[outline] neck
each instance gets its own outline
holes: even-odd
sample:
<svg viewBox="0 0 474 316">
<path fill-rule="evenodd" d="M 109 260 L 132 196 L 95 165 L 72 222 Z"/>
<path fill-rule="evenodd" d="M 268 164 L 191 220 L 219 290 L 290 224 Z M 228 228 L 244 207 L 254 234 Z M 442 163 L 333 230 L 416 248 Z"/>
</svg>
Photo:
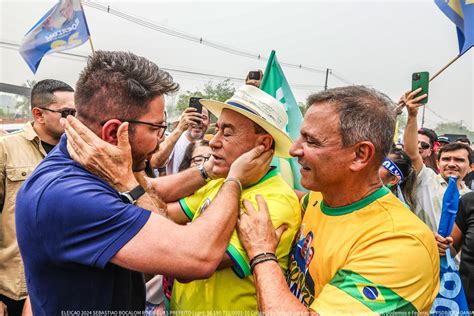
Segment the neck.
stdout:
<svg viewBox="0 0 474 316">
<path fill-rule="evenodd" d="M 43 126 L 34 122 L 33 124 L 33 128 L 41 141 L 45 142 L 51 145 L 56 145 L 58 144 L 60 139 L 52 136 L 47 133 L 44 129 Z"/>
<path fill-rule="evenodd" d="M 358 174 L 357 177 L 353 177 L 353 179 L 345 179 L 344 182 L 339 185 L 332 185 L 333 190 L 327 190 L 321 191 L 324 200 L 327 205 L 331 207 L 340 207 L 352 204 L 366 197 L 382 187 L 383 184 L 377 174 L 371 177 L 367 175 L 361 176 L 363 175 Z M 361 184 L 361 179 L 368 179 L 362 183 Z"/>
</svg>

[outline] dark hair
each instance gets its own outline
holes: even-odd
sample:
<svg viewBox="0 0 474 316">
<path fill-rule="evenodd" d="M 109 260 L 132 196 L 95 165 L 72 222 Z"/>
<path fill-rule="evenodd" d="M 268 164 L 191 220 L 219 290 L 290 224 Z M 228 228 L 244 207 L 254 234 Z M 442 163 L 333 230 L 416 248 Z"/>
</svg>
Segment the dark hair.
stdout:
<svg viewBox="0 0 474 316">
<path fill-rule="evenodd" d="M 440 148 L 437 159 L 440 160 L 442 153 L 455 151 L 458 150 L 463 149 L 467 151 L 468 155 L 469 164 L 473 163 L 472 158 L 472 149 L 466 144 L 459 142 L 455 142 L 446 145 Z"/>
<path fill-rule="evenodd" d="M 362 86 L 349 86 L 337 88 L 329 89 L 309 96 L 307 102 L 308 106 L 312 106 L 326 102 L 332 104 L 339 115 L 339 120 L 340 124 L 339 128 L 343 146 L 346 147 L 362 141 L 369 141 L 375 146 L 375 154 L 377 165 L 380 165 L 389 152 L 393 141 L 395 126 L 395 120 L 394 103 L 384 94 L 376 90 Z"/>
<path fill-rule="evenodd" d="M 405 151 L 397 148 L 392 148 L 389 154 L 394 157 L 389 157 L 395 164 L 400 170 L 404 177 L 404 181 L 398 184 L 401 192 L 406 203 L 413 212 L 415 211 L 417 202 L 415 193 L 416 191 L 416 184 L 417 176 L 411 160 L 408 156 Z M 395 195 L 397 195 L 396 186 L 391 188 Z"/>
<path fill-rule="evenodd" d="M 179 85 L 175 82 L 169 73 L 161 69 L 154 63 L 147 59 L 128 52 L 96 51 L 88 60 L 87 65 L 81 73 L 76 86 L 75 102 L 79 118 L 90 124 L 98 124 L 102 121 L 110 118 L 125 117 L 129 119 L 136 119 L 148 111 L 149 102 L 158 96 L 175 92 L 179 89 Z"/>
<path fill-rule="evenodd" d="M 437 141 L 438 137 L 436 133 L 431 129 L 427 128 L 421 128 L 418 130 L 418 134 L 420 134 L 424 135 L 428 137 L 430 141 L 430 144 L 433 148 L 434 143 Z"/>
<path fill-rule="evenodd" d="M 456 142 L 461 142 L 471 144 L 471 143 L 468 137 L 463 136 L 458 138 L 457 137 Z"/>
<path fill-rule="evenodd" d="M 202 140 L 195 141 L 190 143 L 186 148 L 183 159 L 178 169 L 179 172 L 183 170 L 185 170 L 189 168 L 191 164 L 192 154 L 197 147 L 206 146 L 204 147 L 209 147 L 209 141 L 208 141 L 204 139 L 200 139 Z"/>
<path fill-rule="evenodd" d="M 31 108 L 37 107 L 39 106 L 43 107 L 47 107 L 51 104 L 55 102 L 54 92 L 60 91 L 61 92 L 74 92 L 74 90 L 71 86 L 66 83 L 62 81 L 51 79 L 46 79 L 36 83 L 33 87 L 31 91 Z"/>
</svg>

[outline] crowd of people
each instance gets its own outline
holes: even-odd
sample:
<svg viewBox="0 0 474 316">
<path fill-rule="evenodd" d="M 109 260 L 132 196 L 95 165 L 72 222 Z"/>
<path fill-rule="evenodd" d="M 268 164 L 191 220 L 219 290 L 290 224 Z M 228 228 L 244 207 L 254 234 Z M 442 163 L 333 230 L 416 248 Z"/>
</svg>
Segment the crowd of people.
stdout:
<svg viewBox="0 0 474 316">
<path fill-rule="evenodd" d="M 132 53 L 99 51 L 91 55 L 74 88 L 59 80 L 49 79 L 38 82 L 31 91 L 32 121 L 20 132 L 0 136 L 0 315 L 90 315 L 101 312 L 148 315 L 207 312 L 315 314 L 322 313 L 429 313 L 440 288 L 440 258 L 449 249 L 453 255 L 460 253 L 459 269 L 470 310 L 474 310 L 474 201 L 473 184 L 474 156 L 466 136 L 453 141 L 426 128 L 417 129 L 417 114 L 425 95 L 419 95 L 420 90 L 406 92 L 397 104 L 406 108 L 408 117 L 402 144 L 394 144 L 396 114 L 394 101 L 375 89 L 359 86 L 333 88 L 310 95 L 299 137 L 293 142 L 284 129 L 288 122 L 285 105 L 258 88 L 262 79 L 248 78 L 227 102 L 201 98 L 202 111 L 190 106 L 181 115 L 175 128 L 168 135 L 164 96 L 178 91 L 179 85 L 153 62 Z M 455 177 L 462 199 L 451 236 L 438 236 L 443 196 L 450 177 Z M 301 184 L 307 192 L 291 189 L 272 162 L 272 157 L 296 158 L 301 166 Z M 215 131 L 209 133 L 211 113 L 217 118 Z"/>
</svg>

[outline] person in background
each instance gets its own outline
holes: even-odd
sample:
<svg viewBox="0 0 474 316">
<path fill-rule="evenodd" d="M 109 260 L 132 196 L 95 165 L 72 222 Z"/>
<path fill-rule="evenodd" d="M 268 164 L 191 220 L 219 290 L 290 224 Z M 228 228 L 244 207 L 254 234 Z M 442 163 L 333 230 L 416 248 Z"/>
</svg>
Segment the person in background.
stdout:
<svg viewBox="0 0 474 316">
<path fill-rule="evenodd" d="M 422 158 L 425 165 L 430 168 L 436 173 L 438 173 L 437 159 L 436 157 L 438 150 L 439 144 L 437 140 L 437 136 L 435 132 L 431 129 L 422 127 L 418 131 L 418 151 Z"/>
<path fill-rule="evenodd" d="M 212 150 L 209 145 L 209 141 L 202 139 L 203 140 L 196 141 L 188 145 L 186 149 L 184 157 L 182 162 L 179 168 L 179 172 L 180 171 L 203 164 L 203 163 L 211 158 Z"/>
<path fill-rule="evenodd" d="M 418 108 L 424 105 L 420 101 L 426 98 L 426 94 L 416 97 L 422 88 L 408 92 L 401 98 L 408 111 L 407 124 L 404 133 L 404 137 L 405 151 L 412 161 L 414 167 L 417 175 L 416 196 L 418 206 L 415 212 L 420 219 L 434 232 L 437 232 L 441 213 L 442 201 L 450 175 L 457 177 L 458 188 L 461 195 L 470 192 L 462 180 L 467 173 L 471 162 L 471 155 L 472 151 L 470 147 L 461 143 L 452 143 L 445 145 L 439 149 L 437 159 L 439 174 L 437 174 L 430 168 L 424 164 L 423 153 L 420 149 L 420 135 L 416 136 L 417 126 L 417 120 Z"/>
<path fill-rule="evenodd" d="M 439 147 L 438 145 L 435 151 L 437 155 L 439 151 L 439 150 L 446 145 L 448 145 L 450 142 L 449 138 L 446 136 L 438 136 L 437 140 L 439 145 Z"/>
<path fill-rule="evenodd" d="M 415 194 L 416 178 L 416 173 L 413 167 L 411 160 L 403 150 L 396 148 L 392 148 L 388 156 L 384 161 L 379 169 L 379 174 L 383 184 L 389 188 L 395 196 L 396 196 L 414 212 L 416 208 L 416 198 Z"/>
<path fill-rule="evenodd" d="M 66 83 L 58 80 L 46 79 L 36 83 L 31 90 L 31 109 L 33 121 L 26 124 L 23 130 L 9 134 L 0 138 L 0 302 L 3 301 L 6 305 L 10 316 L 20 315 L 27 295 L 27 289 L 22 260 L 18 246 L 16 236 L 15 220 L 16 196 L 20 187 L 46 155 L 55 147 L 64 131 L 59 119 L 68 115 L 75 115 L 74 89 Z"/>
</svg>

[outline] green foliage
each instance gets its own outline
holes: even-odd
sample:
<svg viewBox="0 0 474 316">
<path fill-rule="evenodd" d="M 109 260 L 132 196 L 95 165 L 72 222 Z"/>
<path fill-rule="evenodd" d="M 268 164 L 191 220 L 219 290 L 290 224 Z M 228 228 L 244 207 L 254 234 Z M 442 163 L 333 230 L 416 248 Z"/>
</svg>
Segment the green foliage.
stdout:
<svg viewBox="0 0 474 316">
<path fill-rule="evenodd" d="M 474 139 L 474 132 L 468 129 L 466 125 L 464 125 L 462 121 L 460 122 L 453 122 L 439 123 L 434 129 L 438 135 L 449 134 L 465 134 L 472 142 Z"/>
<path fill-rule="evenodd" d="M 30 100 L 29 98 L 24 96 L 20 96 L 17 101 L 15 107 L 17 114 L 22 117 L 31 117 L 31 111 Z M 26 83 L 23 83 L 22 86 L 32 88 L 37 82 L 38 81 L 32 80 L 27 80 Z"/>
<path fill-rule="evenodd" d="M 190 97 L 199 97 L 221 101 L 223 102 L 230 98 L 234 94 L 235 90 L 234 85 L 230 82 L 230 78 L 216 84 L 211 81 L 204 84 L 202 91 L 186 91 L 186 93 L 180 95 L 176 104 L 171 106 L 167 108 L 168 113 L 170 113 L 170 117 L 178 117 L 188 106 Z M 212 122 L 216 120 L 211 118 Z"/>
</svg>

